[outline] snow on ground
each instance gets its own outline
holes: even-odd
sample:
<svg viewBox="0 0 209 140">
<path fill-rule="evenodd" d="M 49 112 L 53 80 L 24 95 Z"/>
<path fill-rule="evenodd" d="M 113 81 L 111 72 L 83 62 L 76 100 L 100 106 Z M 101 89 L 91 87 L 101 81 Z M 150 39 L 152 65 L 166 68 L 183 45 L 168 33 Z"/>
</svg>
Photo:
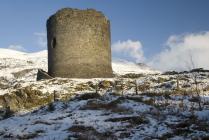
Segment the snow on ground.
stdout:
<svg viewBox="0 0 209 140">
<path fill-rule="evenodd" d="M 0 51 L 0 55 L 1 53 L 0 58 L 8 58 L 21 59 L 25 59 L 25 57 L 27 53 L 14 50 L 9 49 L 5 49 L 1 48 Z"/>
<path fill-rule="evenodd" d="M 118 74 L 122 75 L 130 73 L 141 74 L 141 73 L 152 74 L 160 73 L 159 71 L 149 68 L 151 67 L 145 66 L 141 66 L 138 64 L 131 62 L 123 60 L 113 60 L 112 67 L 113 67 L 113 71 Z"/>
<path fill-rule="evenodd" d="M 21 52 L 9 49 L 2 49 L 1 47 L 0 52 L 0 78 L 4 79 L 7 83 L 9 83 L 8 87 L 12 87 L 17 84 L 21 83 L 25 85 L 31 84 L 31 82 L 35 82 L 36 84 L 36 76 L 38 69 L 42 69 L 46 71 L 48 70 L 47 65 L 47 51 L 45 50 L 40 52 L 32 53 Z M 122 75 L 120 74 L 135 73 L 158 73 L 158 71 L 152 70 L 148 67 L 141 67 L 138 65 L 130 62 L 124 61 L 113 61 L 113 71 L 117 74 Z M 1 89 L 0 87 L 0 95 L 2 95 L 10 92 L 12 90 L 10 89 Z M 73 79 L 76 81 L 84 82 L 90 79 Z M 98 81 L 102 79 L 100 79 L 92 79 L 92 81 Z M 46 92 L 47 88 L 45 87 L 44 87 Z M 59 88 L 57 87 L 59 86 L 55 87 L 53 88 Z"/>
<path fill-rule="evenodd" d="M 45 50 L 40 52 L 34 53 L 29 53 L 21 52 L 13 50 L 7 49 L 0 49 L 0 76 L 8 77 L 11 79 L 13 76 L 12 72 L 13 73 L 26 69 L 33 69 L 37 70 L 38 68 L 43 69 L 46 71 L 47 71 L 47 51 Z M 124 61 L 120 60 L 122 61 L 113 61 L 112 65 L 113 67 L 113 71 L 117 74 L 137 73 L 159 73 L 159 71 L 153 70 L 151 68 L 147 67 L 140 66 L 131 62 Z M 33 79 L 29 79 L 31 80 L 35 80 L 35 76 Z"/>
<path fill-rule="evenodd" d="M 202 111 L 197 111 L 196 114 L 197 118 L 198 116 L 198 119 L 205 121 L 209 121 L 209 110 L 204 110 Z"/>
<path fill-rule="evenodd" d="M 10 80 L 18 79 L 20 79 L 16 77 L 15 78 L 14 73 L 20 72 L 23 70 L 30 70 L 32 71 L 32 77 L 27 77 L 23 80 L 31 81 L 29 80 L 35 80 L 35 76 L 38 68 L 42 69 L 47 70 L 47 65 L 46 67 L 47 61 L 47 56 L 46 58 L 47 52 L 48 51 L 43 51 L 36 53 L 25 53 L 17 51 L 6 49 L 0 49 L 0 77 L 3 77 Z M 33 71 L 31 70 L 35 70 L 36 71 Z M 21 76 L 24 77 L 24 76 L 25 75 Z M 20 80 L 22 80 L 21 78 Z"/>
<path fill-rule="evenodd" d="M 154 104 L 147 102 L 142 95 L 114 96 L 116 95 L 107 94 L 99 97 L 92 97 L 88 99 L 80 97 L 75 98 L 65 102 L 61 102 L 57 101 L 52 104 L 22 115 L 17 115 L 0 121 L 0 139 L 35 139 L 39 140 L 46 139 L 48 140 L 53 139 L 88 139 L 92 140 L 95 139 L 131 139 L 135 140 L 142 139 L 173 139 L 208 138 L 209 134 L 209 121 L 196 119 L 196 117 L 207 115 L 202 112 L 196 116 L 187 110 L 180 110 L 183 108 L 175 108 L 175 104 L 170 104 L 171 107 L 166 107 L 165 104 Z"/>
<path fill-rule="evenodd" d="M 36 81 L 37 68 L 41 68 L 47 71 L 47 51 L 35 53 L 26 53 L 5 49 L 0 49 L 0 119 L 0 139 L 30 139 L 45 140 L 57 139 L 61 140 L 68 139 L 87 139 L 91 140 L 98 139 L 104 140 L 109 139 L 130 139 L 134 140 L 145 139 L 202 139 L 209 139 L 209 72 L 203 72 L 197 73 L 197 80 L 198 84 L 196 85 L 194 79 L 194 73 L 170 74 L 162 74 L 144 65 L 140 65 L 125 61 L 113 61 L 112 65 L 113 69 L 117 76 L 114 78 L 75 79 L 61 78 L 57 78 L 46 80 Z M 1 110 L 2 98 L 8 99 L 9 95 L 18 91 L 18 96 L 23 95 L 26 88 L 42 94 L 41 99 L 45 96 L 49 96 L 55 93 L 60 96 L 56 102 L 47 104 L 32 110 L 24 110 L 25 112 L 14 113 Z M 63 100 L 64 95 L 71 95 L 67 99 Z M 132 73 L 131 77 L 123 76 Z"/>
</svg>

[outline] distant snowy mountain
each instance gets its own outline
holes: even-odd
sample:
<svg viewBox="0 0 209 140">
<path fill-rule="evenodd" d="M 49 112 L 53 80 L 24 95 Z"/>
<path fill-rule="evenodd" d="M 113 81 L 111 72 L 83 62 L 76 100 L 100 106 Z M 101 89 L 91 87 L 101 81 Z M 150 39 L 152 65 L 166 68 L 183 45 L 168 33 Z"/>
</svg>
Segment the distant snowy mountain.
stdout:
<svg viewBox="0 0 209 140">
<path fill-rule="evenodd" d="M 34 58 L 38 57 L 45 58 L 47 55 L 47 50 L 42 51 L 33 53 L 29 53 L 17 51 L 16 50 L 8 49 L 0 48 L 0 58 L 7 58 L 22 59 Z"/>
<path fill-rule="evenodd" d="M 23 52 L 7 49 L 0 48 L 0 77 L 4 77 L 10 81 L 19 79 L 17 80 L 33 81 L 36 79 L 37 69 L 42 69 L 47 70 L 47 51 L 45 50 L 40 52 L 34 53 L 29 53 Z M 18 76 L 18 75 L 22 75 L 23 76 Z"/>
<path fill-rule="evenodd" d="M 113 60 L 112 64 L 113 70 L 116 74 L 120 74 L 121 75 L 125 74 L 132 73 L 138 74 L 143 73 L 149 74 L 160 73 L 159 71 L 153 69 L 145 64 L 141 63 L 139 64 L 132 62 L 124 60 Z"/>
<path fill-rule="evenodd" d="M 15 58 L 22 59 L 26 54 L 26 53 L 14 50 L 8 49 L 6 49 L 0 48 L 0 58 Z"/>
</svg>

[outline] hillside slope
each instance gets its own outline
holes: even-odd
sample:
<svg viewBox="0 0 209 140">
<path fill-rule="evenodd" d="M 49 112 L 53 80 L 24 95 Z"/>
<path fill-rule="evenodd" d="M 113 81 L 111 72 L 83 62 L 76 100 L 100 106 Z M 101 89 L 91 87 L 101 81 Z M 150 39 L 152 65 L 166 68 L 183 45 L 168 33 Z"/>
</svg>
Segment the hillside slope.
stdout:
<svg viewBox="0 0 209 140">
<path fill-rule="evenodd" d="M 2 49 L 1 47 L 0 52 L 0 76 L 7 76 L 12 77 L 12 73 L 13 73 L 26 69 L 32 69 L 37 70 L 38 68 L 43 69 L 46 71 L 47 71 L 47 52 L 46 50 L 39 52 L 33 53 L 29 53 L 21 52 L 13 50 L 7 49 Z M 114 73 L 117 74 L 122 75 L 120 74 L 135 73 L 143 73 L 148 74 L 159 73 L 159 71 L 154 70 L 148 67 L 143 67 L 136 64 L 135 63 L 121 60 L 119 61 L 114 61 L 113 59 L 112 65 Z"/>
<path fill-rule="evenodd" d="M 55 139 L 64 140 L 68 139 L 109 140 L 118 140 L 162 139 L 178 140 L 191 139 L 209 139 L 209 71 L 196 72 L 157 74 L 151 74 L 155 71 L 143 64 L 136 64 L 125 61 L 113 61 L 113 69 L 118 76 L 107 79 L 100 78 L 88 79 L 80 79 L 58 78 L 36 81 L 37 68 L 47 70 L 47 52 L 45 51 L 34 53 L 24 53 L 6 49 L 0 49 L 0 139 L 20 139 L 51 140 Z M 119 76 L 128 73 L 135 73 L 137 77 L 133 77 Z M 195 84 L 194 77 L 196 75 L 197 84 Z M 138 75 L 136 73 L 145 73 Z M 196 89 L 198 86 L 198 95 Z"/>
</svg>

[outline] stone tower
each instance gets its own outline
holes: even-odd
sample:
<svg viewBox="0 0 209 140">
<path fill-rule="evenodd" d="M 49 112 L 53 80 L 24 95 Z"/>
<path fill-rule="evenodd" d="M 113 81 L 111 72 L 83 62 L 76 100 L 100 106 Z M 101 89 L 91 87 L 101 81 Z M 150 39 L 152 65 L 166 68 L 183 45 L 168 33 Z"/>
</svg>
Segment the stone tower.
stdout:
<svg viewBox="0 0 209 140">
<path fill-rule="evenodd" d="M 48 74 L 53 77 L 83 78 L 107 78 L 113 76 L 112 72 L 111 59 L 111 51 L 110 22 L 102 13 L 92 9 L 82 10 L 67 8 L 65 8 L 58 11 L 47 20 L 47 29 L 48 51 Z"/>
</svg>

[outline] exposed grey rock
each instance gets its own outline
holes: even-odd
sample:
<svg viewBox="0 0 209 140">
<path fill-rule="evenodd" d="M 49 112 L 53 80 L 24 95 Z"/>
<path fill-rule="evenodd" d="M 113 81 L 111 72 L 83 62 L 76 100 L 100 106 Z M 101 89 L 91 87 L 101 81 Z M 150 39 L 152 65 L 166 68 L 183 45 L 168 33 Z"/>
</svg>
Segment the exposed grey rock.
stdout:
<svg viewBox="0 0 209 140">
<path fill-rule="evenodd" d="M 52 79 L 53 77 L 52 78 L 49 74 L 48 76 L 48 73 L 41 69 L 38 69 L 37 77 L 37 81 L 44 79 Z"/>
</svg>

